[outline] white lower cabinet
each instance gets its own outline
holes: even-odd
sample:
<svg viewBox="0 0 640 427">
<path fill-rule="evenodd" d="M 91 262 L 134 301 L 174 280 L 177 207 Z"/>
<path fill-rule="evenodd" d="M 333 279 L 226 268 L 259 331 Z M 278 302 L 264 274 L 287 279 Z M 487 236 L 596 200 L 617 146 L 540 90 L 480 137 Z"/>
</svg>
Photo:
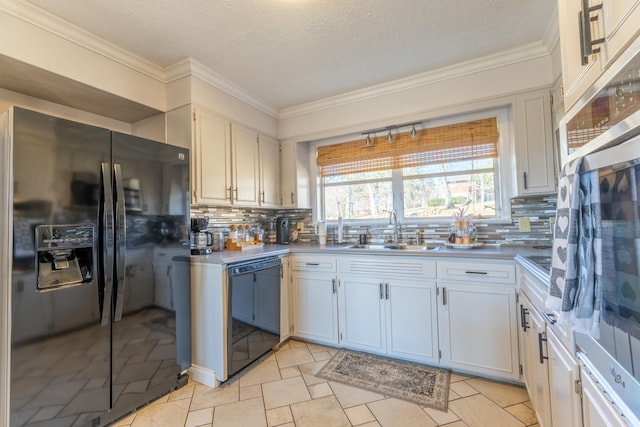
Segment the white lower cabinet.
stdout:
<svg viewBox="0 0 640 427">
<path fill-rule="evenodd" d="M 524 356 L 523 364 L 523 375 L 533 408 L 536 413 L 539 425 L 543 427 L 552 427 L 551 416 L 551 408 L 549 384 L 549 371 L 546 356 L 546 328 L 544 320 L 540 314 L 522 293 L 520 297 L 521 309 L 521 334 L 522 352 Z"/>
<path fill-rule="evenodd" d="M 437 362 L 437 340 L 436 287 L 435 282 L 403 279 L 389 279 L 379 280 L 354 276 L 340 276 L 339 282 L 340 330 L 341 344 L 346 347 L 395 356 L 401 358 L 425 362 Z"/>
<path fill-rule="evenodd" d="M 515 288 L 515 268 L 513 263 L 490 260 L 459 261 L 415 256 L 364 256 L 360 255 L 333 257 L 318 255 L 294 255 L 290 257 L 293 323 L 293 336 L 329 344 L 421 362 L 439 364 L 459 370 L 499 379 L 519 381 L 519 372 Z"/>
<path fill-rule="evenodd" d="M 492 377 L 513 380 L 519 380 L 519 366 L 514 286 L 493 285 L 458 282 L 439 282 L 441 298 L 438 307 L 439 333 L 442 356 L 441 363 L 455 369 L 482 374 Z"/>
<path fill-rule="evenodd" d="M 290 337 L 291 333 L 291 323 L 290 319 L 291 307 L 291 293 L 290 280 L 289 257 L 286 256 L 281 259 L 282 263 L 281 270 L 281 282 L 280 305 L 280 338 L 282 342 Z"/>
<path fill-rule="evenodd" d="M 586 368 L 581 364 L 582 398 L 582 415 L 585 427 L 625 427 L 629 425 L 620 415 L 618 410 L 611 403 L 600 388 L 597 383 L 591 376 Z"/>
<path fill-rule="evenodd" d="M 338 294 L 340 342 L 342 346 L 420 362 L 438 363 L 437 313 L 436 300 L 436 262 L 419 257 L 348 256 L 338 259 L 339 296 Z"/>
<path fill-rule="evenodd" d="M 579 366 L 575 358 L 563 345 L 552 329 L 547 329 L 547 354 L 549 365 L 549 380 L 551 416 L 554 426 L 578 427 L 582 426 L 582 415 L 581 411 L 582 407 L 581 396 L 577 391 L 580 381 L 580 371 Z"/>
<path fill-rule="evenodd" d="M 338 344 L 338 311 L 336 265 L 336 258 L 332 257 L 319 255 L 320 256 L 291 256 L 289 266 L 291 270 L 291 293 L 293 301 L 292 308 L 292 335 L 319 343 Z"/>
<path fill-rule="evenodd" d="M 312 341 L 330 344 L 338 344 L 337 284 L 335 274 L 317 273 L 294 271 L 292 275 L 292 280 L 295 285 L 293 293 L 296 303 L 294 310 L 293 332 L 295 336 L 308 339 Z"/>
</svg>

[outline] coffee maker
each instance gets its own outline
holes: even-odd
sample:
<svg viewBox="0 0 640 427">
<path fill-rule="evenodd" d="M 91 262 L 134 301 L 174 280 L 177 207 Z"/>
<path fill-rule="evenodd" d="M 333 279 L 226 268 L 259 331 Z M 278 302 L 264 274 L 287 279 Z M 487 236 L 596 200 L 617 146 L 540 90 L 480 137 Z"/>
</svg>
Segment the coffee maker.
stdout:
<svg viewBox="0 0 640 427">
<path fill-rule="evenodd" d="M 276 221 L 276 244 L 289 244 L 289 219 L 286 217 L 278 217 Z"/>
<path fill-rule="evenodd" d="M 191 234 L 190 238 L 191 248 L 191 255 L 206 255 L 212 253 L 211 245 L 213 244 L 213 235 L 207 231 L 208 218 L 191 218 Z"/>
</svg>

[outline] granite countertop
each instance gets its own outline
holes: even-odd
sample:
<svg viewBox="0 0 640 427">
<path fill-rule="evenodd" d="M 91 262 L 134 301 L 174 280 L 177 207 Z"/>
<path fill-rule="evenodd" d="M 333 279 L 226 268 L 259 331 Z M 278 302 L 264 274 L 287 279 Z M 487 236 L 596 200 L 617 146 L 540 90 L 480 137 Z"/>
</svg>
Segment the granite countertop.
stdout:
<svg viewBox="0 0 640 427">
<path fill-rule="evenodd" d="M 203 263 L 226 264 L 248 261 L 264 257 L 303 253 L 313 253 L 342 254 L 377 256 L 416 256 L 470 258 L 492 258 L 509 260 L 515 259 L 530 268 L 540 268 L 533 260 L 550 257 L 551 249 L 537 249 L 529 247 L 503 246 L 499 247 L 487 245 L 483 247 L 471 249 L 455 249 L 442 246 L 435 249 L 423 250 L 364 249 L 353 248 L 348 245 L 328 245 L 298 244 L 284 245 L 266 244 L 259 248 L 237 251 L 227 251 L 215 252 L 209 255 L 194 255 L 189 258 L 192 262 Z"/>
</svg>

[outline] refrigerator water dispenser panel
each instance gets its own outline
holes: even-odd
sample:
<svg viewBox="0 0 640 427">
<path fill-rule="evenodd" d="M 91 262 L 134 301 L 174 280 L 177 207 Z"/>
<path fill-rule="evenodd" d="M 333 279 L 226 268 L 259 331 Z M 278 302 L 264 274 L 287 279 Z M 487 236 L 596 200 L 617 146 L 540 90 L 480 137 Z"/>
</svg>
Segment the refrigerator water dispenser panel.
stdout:
<svg viewBox="0 0 640 427">
<path fill-rule="evenodd" d="M 93 226 L 83 225 L 38 225 L 36 231 L 37 260 L 36 264 L 37 274 L 37 290 L 44 291 L 93 282 L 93 262 L 94 230 Z"/>
</svg>

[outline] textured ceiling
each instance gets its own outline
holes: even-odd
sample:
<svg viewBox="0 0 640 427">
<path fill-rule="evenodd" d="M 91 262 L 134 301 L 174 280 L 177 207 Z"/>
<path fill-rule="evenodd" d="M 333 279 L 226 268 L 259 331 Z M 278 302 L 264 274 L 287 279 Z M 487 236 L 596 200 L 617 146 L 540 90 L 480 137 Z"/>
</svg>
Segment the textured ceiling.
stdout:
<svg viewBox="0 0 640 427">
<path fill-rule="evenodd" d="M 28 0 L 36 5 L 94 34 L 161 66 L 171 65 L 187 57 L 193 58 L 224 78 L 277 108 L 285 108 L 414 75 L 542 40 L 555 12 L 556 0 L 188 0 Z"/>
</svg>

